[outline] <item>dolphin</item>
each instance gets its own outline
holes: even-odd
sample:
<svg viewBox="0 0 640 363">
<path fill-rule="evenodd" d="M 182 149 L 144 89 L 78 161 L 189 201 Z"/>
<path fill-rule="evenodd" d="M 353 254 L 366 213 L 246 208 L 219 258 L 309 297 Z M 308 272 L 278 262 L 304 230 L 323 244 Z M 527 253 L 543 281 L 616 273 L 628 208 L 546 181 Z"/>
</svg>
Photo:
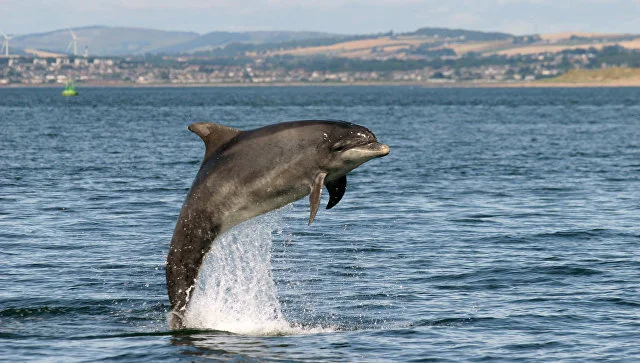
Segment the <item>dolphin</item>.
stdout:
<svg viewBox="0 0 640 363">
<path fill-rule="evenodd" d="M 329 120 L 305 120 L 280 123 L 248 131 L 244 131 L 212 123 L 200 122 L 189 125 L 188 129 L 198 135 L 205 142 L 205 154 L 199 170 L 189 191 L 178 218 L 167 257 L 166 272 L 168 294 L 172 310 L 169 319 L 170 329 L 184 329 L 183 317 L 196 282 L 202 261 L 216 238 L 236 225 L 257 216 L 282 207 L 310 194 L 310 208 L 309 225 L 313 222 L 319 207 L 323 185 L 329 193 L 328 209 L 334 207 L 344 195 L 347 183 L 346 174 L 366 161 L 387 155 L 390 147 L 378 142 L 375 135 L 366 128 L 349 122 Z"/>
</svg>

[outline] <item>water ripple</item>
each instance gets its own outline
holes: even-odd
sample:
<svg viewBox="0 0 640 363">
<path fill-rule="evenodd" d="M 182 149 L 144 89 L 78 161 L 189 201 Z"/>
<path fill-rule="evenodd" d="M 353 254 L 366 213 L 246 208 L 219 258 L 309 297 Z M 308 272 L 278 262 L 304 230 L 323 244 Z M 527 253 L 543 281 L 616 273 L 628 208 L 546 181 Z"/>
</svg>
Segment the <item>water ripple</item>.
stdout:
<svg viewBox="0 0 640 363">
<path fill-rule="evenodd" d="M 415 87 L 226 88 L 87 89 L 75 100 L 62 99 L 56 89 L 0 89 L 0 349 L 4 360 L 131 361 L 191 360 L 240 361 L 559 361 L 630 360 L 640 356 L 637 312 L 639 307 L 640 181 L 640 89 L 434 89 Z M 213 316 L 221 298 L 230 326 L 249 316 L 287 323 L 267 336 L 258 333 L 230 334 L 210 320 L 206 330 L 168 332 L 164 261 L 176 218 L 203 155 L 202 142 L 185 128 L 192 121 L 214 121 L 244 130 L 279 121 L 312 118 L 346 119 L 369 127 L 392 149 L 388 157 L 370 162 L 350 174 L 345 198 L 332 211 L 321 210 L 312 226 L 307 226 L 308 200 L 304 199 L 283 211 L 278 222 L 249 227 L 245 233 L 265 232 L 244 242 L 270 243 L 270 266 L 258 263 L 266 251 L 243 265 L 249 270 L 271 271 L 271 277 L 204 300 L 200 317 Z M 205 291 L 235 281 L 213 263 Z M 255 297 L 239 303 L 234 298 L 248 291 Z"/>
</svg>

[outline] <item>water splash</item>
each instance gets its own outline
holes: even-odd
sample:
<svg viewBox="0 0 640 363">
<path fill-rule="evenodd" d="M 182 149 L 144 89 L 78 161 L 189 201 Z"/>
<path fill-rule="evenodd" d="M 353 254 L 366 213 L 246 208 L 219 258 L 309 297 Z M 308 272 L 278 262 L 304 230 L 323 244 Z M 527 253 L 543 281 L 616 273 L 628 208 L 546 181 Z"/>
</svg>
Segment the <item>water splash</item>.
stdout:
<svg viewBox="0 0 640 363">
<path fill-rule="evenodd" d="M 202 265 L 198 283 L 185 318 L 187 326 L 199 329 L 210 329 L 250 335 L 282 335 L 324 332 L 332 329 L 300 327 L 289 323 L 283 315 L 271 269 L 271 249 L 274 236 L 282 234 L 283 213 L 280 209 L 238 225 L 218 238 Z"/>
</svg>

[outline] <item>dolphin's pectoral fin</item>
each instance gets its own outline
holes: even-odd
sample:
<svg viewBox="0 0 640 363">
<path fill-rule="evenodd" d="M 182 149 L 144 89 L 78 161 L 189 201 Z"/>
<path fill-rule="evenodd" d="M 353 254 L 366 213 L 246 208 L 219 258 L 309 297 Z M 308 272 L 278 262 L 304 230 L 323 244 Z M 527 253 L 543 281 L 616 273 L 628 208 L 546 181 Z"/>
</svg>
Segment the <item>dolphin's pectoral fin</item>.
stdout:
<svg viewBox="0 0 640 363">
<path fill-rule="evenodd" d="M 325 209 L 330 209 L 339 203 L 345 192 L 347 184 L 347 179 L 346 175 L 345 175 L 335 180 L 331 181 L 326 184 L 326 187 L 329 193 L 330 197 L 329 201 Z"/>
<path fill-rule="evenodd" d="M 218 148 L 240 134 L 243 131 L 233 128 L 224 126 L 217 124 L 205 122 L 199 122 L 188 125 L 188 129 L 201 137 L 205 144 L 206 148 L 204 160 L 205 159 Z"/>
<path fill-rule="evenodd" d="M 311 225 L 319 208 L 320 201 L 321 197 L 322 189 L 324 185 L 324 180 L 327 173 L 321 172 L 316 175 L 316 176 L 311 187 L 310 202 L 310 215 L 308 224 Z"/>
</svg>

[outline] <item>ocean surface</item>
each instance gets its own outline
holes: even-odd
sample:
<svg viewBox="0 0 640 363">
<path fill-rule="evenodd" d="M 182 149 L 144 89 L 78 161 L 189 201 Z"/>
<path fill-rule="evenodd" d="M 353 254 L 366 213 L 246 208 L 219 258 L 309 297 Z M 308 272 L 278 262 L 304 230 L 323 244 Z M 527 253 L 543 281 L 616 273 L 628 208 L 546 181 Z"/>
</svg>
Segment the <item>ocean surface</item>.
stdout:
<svg viewBox="0 0 640 363">
<path fill-rule="evenodd" d="M 235 362 L 504 361 L 640 361 L 640 88 L 556 89 L 440 89 L 381 86 L 369 87 L 151 88 L 147 89 L 81 88 L 79 98 L 62 98 L 59 89 L 0 89 L 0 361 L 231 361 Z M 203 143 L 186 128 L 191 122 L 210 121 L 246 130 L 289 119 L 343 119 L 369 127 L 392 150 L 389 156 L 368 162 L 350 174 L 345 198 L 332 210 L 321 208 L 313 225 L 307 226 L 308 198 L 241 225 L 222 237 L 206 259 L 191 312 L 193 330 L 170 332 L 167 322 L 169 307 L 165 282 L 165 258 L 179 211 L 204 154 Z"/>
</svg>

